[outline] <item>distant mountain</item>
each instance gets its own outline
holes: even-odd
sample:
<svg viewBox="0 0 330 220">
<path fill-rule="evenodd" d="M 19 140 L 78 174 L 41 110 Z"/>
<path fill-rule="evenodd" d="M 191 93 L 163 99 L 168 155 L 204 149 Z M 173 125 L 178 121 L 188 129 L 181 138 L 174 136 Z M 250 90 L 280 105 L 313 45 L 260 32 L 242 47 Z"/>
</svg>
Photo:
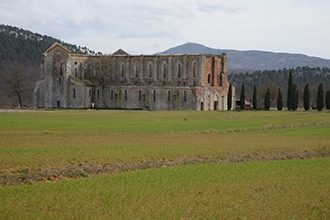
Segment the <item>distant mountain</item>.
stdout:
<svg viewBox="0 0 330 220">
<path fill-rule="evenodd" d="M 197 54 L 219 54 L 226 53 L 228 61 L 228 68 L 230 71 L 237 70 L 245 70 L 249 71 L 258 70 L 276 70 L 286 68 L 292 68 L 305 66 L 314 67 L 330 67 L 330 60 L 320 58 L 316 57 L 312 57 L 300 54 L 280 53 L 269 52 L 252 50 L 248 51 L 244 51 L 224 49 L 218 49 L 210 48 L 200 44 L 194 43 L 189 42 L 167 50 L 159 54 L 186 54 L 190 53 Z"/>
</svg>

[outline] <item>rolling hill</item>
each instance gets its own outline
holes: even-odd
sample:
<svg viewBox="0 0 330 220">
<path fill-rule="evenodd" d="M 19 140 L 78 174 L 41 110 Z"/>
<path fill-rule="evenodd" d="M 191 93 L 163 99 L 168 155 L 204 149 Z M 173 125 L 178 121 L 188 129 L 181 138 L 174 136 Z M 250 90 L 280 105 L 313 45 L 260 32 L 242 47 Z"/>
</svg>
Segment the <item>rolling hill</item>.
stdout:
<svg viewBox="0 0 330 220">
<path fill-rule="evenodd" d="M 266 70 L 276 70 L 286 68 L 292 68 L 305 66 L 314 67 L 330 67 L 330 60 L 299 54 L 283 53 L 279 53 L 260 51 L 252 50 L 248 51 L 244 51 L 224 49 L 216 49 L 204 46 L 204 45 L 189 42 L 172 48 L 158 54 L 186 54 L 190 53 L 201 54 L 219 54 L 226 53 L 228 58 L 228 67 L 229 71 L 239 70 L 243 71 Z"/>
<path fill-rule="evenodd" d="M 226 53 L 228 57 L 229 80 L 237 87 L 236 93 L 238 93 L 240 84 L 247 84 L 253 82 L 259 87 L 267 85 L 271 82 L 279 87 L 284 85 L 288 72 L 287 67 L 295 75 L 295 79 L 299 81 L 298 86 L 302 87 L 307 82 L 311 83 L 315 86 L 323 82 L 326 88 L 330 88 L 329 76 L 330 74 L 330 60 L 298 54 L 278 53 L 259 51 L 245 51 L 217 49 L 210 48 L 200 44 L 194 43 L 187 43 L 169 49 L 158 54 L 185 54 L 189 53 L 198 54 L 217 54 Z M 5 25 L 0 25 L 0 108 L 12 108 L 18 106 L 18 99 L 11 82 L 19 79 L 20 85 L 19 92 L 21 93 L 23 105 L 28 107 L 32 107 L 32 94 L 35 84 L 39 80 L 40 72 L 41 55 L 44 51 L 55 42 L 59 42 L 75 53 L 101 54 L 101 52 L 97 53 L 85 47 L 67 43 L 52 37 L 36 33 L 16 27 Z M 278 70 L 275 72 L 268 72 L 262 70 Z M 250 88 L 247 85 L 246 89 L 248 94 Z M 244 74 L 248 70 L 251 74 Z"/>
</svg>

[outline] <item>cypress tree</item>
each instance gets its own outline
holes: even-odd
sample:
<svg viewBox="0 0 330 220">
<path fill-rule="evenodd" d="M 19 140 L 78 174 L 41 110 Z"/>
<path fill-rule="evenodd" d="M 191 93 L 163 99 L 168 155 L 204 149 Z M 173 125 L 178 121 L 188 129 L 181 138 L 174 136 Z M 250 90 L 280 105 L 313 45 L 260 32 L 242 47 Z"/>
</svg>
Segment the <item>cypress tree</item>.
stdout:
<svg viewBox="0 0 330 220">
<path fill-rule="evenodd" d="M 291 110 L 295 111 L 296 109 L 297 111 L 298 105 L 298 91 L 297 86 L 294 82 L 292 88 L 291 103 Z"/>
<path fill-rule="evenodd" d="M 256 110 L 257 108 L 257 92 L 256 85 L 254 85 L 253 94 L 253 109 Z"/>
<path fill-rule="evenodd" d="M 283 102 L 282 93 L 279 87 L 278 91 L 277 102 L 277 108 L 280 112 L 283 108 Z"/>
<path fill-rule="evenodd" d="M 288 84 L 287 99 L 287 108 L 288 110 L 292 110 L 292 91 L 293 83 L 292 76 L 292 72 L 290 71 L 289 75 Z"/>
<path fill-rule="evenodd" d="M 327 91 L 326 94 L 326 109 L 330 109 L 330 91 Z"/>
<path fill-rule="evenodd" d="M 307 83 L 304 89 L 304 99 L 303 97 L 304 107 L 305 111 L 308 111 L 310 108 L 310 96 L 309 83 Z"/>
<path fill-rule="evenodd" d="M 227 102 L 228 110 L 231 110 L 232 106 L 232 84 L 230 83 L 228 91 Z"/>
<path fill-rule="evenodd" d="M 317 107 L 318 111 L 321 111 L 323 109 L 324 105 L 324 95 L 322 83 L 321 83 L 318 88 L 317 95 Z"/>
<path fill-rule="evenodd" d="M 264 100 L 264 106 L 265 110 L 269 110 L 270 108 L 270 90 L 268 87 Z"/>
<path fill-rule="evenodd" d="M 244 84 L 242 84 L 240 96 L 240 104 L 239 102 L 240 106 L 240 109 L 243 110 L 244 110 L 245 102 L 245 89 Z"/>
</svg>

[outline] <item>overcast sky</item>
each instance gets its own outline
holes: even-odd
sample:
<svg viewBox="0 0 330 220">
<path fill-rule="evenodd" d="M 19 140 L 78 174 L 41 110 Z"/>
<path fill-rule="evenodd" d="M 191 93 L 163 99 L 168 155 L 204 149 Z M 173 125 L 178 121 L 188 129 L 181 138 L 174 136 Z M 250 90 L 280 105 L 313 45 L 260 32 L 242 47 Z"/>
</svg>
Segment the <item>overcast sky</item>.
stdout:
<svg viewBox="0 0 330 220">
<path fill-rule="evenodd" d="M 152 54 L 188 42 L 200 43 L 206 46 L 219 49 L 258 50 L 281 52 L 300 53 L 330 59 L 330 0 L 188 0 L 0 0 L 0 23 L 15 26 L 45 35 L 51 36 L 76 45 L 85 46 L 93 50 L 105 53 L 112 53 L 120 47 L 131 54 Z"/>
</svg>

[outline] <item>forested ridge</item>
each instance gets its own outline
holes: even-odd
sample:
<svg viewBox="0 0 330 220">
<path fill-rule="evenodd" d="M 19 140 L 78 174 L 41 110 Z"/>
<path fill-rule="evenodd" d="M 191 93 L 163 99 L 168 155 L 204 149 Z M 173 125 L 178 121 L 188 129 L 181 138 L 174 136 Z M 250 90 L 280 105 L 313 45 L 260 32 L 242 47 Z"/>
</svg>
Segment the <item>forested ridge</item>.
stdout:
<svg viewBox="0 0 330 220">
<path fill-rule="evenodd" d="M 95 54 L 95 52 L 87 48 L 67 43 L 55 38 L 49 36 L 43 35 L 19 28 L 6 25 L 0 25 L 0 102 L 0 108 L 10 108 L 18 106 L 19 104 L 16 92 L 21 92 L 23 106 L 30 107 L 32 106 L 32 94 L 35 84 L 39 80 L 40 72 L 40 65 L 42 57 L 42 53 L 50 47 L 54 42 L 58 42 L 62 44 L 74 53 L 84 53 Z M 17 88 L 17 84 L 19 81 L 19 88 Z"/>
<path fill-rule="evenodd" d="M 95 54 L 95 52 L 87 48 L 67 43 L 55 38 L 49 36 L 43 35 L 26 30 L 6 25 L 0 25 L 0 40 L 1 38 L 0 47 L 0 58 L 1 62 L 8 60 L 14 60 L 17 62 L 39 61 L 40 63 L 42 53 L 51 46 L 54 42 L 58 42 L 62 44 L 74 53 L 82 54 L 87 52 L 90 54 Z"/>
<path fill-rule="evenodd" d="M 292 73 L 294 83 L 297 85 L 299 96 L 299 107 L 302 107 L 303 101 L 302 102 L 304 87 L 308 82 L 311 93 L 311 102 L 312 106 L 315 105 L 318 87 L 321 82 L 325 90 L 330 90 L 330 68 L 312 67 L 305 66 L 303 67 L 289 68 L 288 70 L 287 68 L 276 70 L 267 70 L 250 72 L 232 73 L 229 74 L 228 79 L 236 88 L 236 97 L 240 96 L 241 85 L 244 84 L 245 90 L 245 94 L 246 100 L 252 100 L 254 84 L 256 86 L 258 93 L 258 106 L 263 106 L 263 99 L 265 95 L 268 87 L 270 89 L 272 100 L 272 107 L 276 106 L 275 100 L 276 100 L 279 87 L 284 94 L 284 100 L 286 100 L 286 92 L 288 87 L 288 83 L 289 73 Z"/>
</svg>

